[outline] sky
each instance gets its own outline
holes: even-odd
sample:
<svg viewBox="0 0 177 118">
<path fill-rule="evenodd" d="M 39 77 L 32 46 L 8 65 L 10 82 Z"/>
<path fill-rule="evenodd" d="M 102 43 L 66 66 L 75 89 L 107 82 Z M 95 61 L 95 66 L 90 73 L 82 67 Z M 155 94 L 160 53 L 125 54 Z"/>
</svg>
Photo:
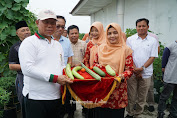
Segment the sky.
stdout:
<svg viewBox="0 0 177 118">
<path fill-rule="evenodd" d="M 29 5 L 28 3 L 27 9 L 32 12 L 36 15 L 40 12 L 39 11 L 43 10 L 44 9 L 49 9 L 53 11 L 58 15 L 61 15 L 65 17 L 66 21 L 66 28 L 68 28 L 68 26 L 73 25 L 77 25 L 79 28 L 79 32 L 82 33 L 87 33 L 89 32 L 90 24 L 90 16 L 73 16 L 70 14 L 69 14 L 79 1 L 80 0 L 29 0 Z"/>
</svg>

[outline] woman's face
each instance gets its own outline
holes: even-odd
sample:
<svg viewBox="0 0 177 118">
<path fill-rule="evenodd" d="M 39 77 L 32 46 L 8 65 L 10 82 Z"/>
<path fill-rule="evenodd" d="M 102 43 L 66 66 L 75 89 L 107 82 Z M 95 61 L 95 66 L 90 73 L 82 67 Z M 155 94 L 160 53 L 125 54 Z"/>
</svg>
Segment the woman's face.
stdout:
<svg viewBox="0 0 177 118">
<path fill-rule="evenodd" d="M 107 33 L 108 41 L 112 44 L 116 44 L 120 41 L 118 41 L 119 36 L 117 30 L 116 29 L 112 27 L 113 28 L 109 28 Z"/>
<path fill-rule="evenodd" d="M 90 34 L 93 39 L 98 39 L 99 37 L 99 33 L 97 28 L 93 26 L 91 29 L 91 30 Z"/>
</svg>

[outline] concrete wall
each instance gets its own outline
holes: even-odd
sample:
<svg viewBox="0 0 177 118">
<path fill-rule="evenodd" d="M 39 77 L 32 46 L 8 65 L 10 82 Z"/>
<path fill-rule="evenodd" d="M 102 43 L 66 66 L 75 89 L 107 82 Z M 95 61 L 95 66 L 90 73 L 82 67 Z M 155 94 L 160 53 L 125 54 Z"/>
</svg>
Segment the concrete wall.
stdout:
<svg viewBox="0 0 177 118">
<path fill-rule="evenodd" d="M 118 20 L 118 18 L 116 14 L 117 14 L 116 6 L 117 2 L 117 0 L 113 0 L 113 2 L 101 10 L 91 15 L 91 24 L 96 21 L 99 21 L 103 23 L 104 28 L 106 28 L 107 25 L 112 22 L 117 22 Z"/>
<path fill-rule="evenodd" d="M 135 24 L 136 20 L 143 17 L 149 19 L 150 22 L 149 27 L 150 25 L 149 29 L 157 34 L 158 34 L 159 39 L 162 43 L 166 45 L 176 40 L 177 40 L 177 35 L 176 37 L 177 31 L 177 12 L 176 14 L 177 8 L 177 0 L 118 0 L 113 0 L 113 2 L 101 10 L 91 15 L 91 24 L 95 21 L 99 21 L 103 23 L 104 27 L 105 28 L 109 23 L 113 22 L 117 22 L 117 24 L 120 20 L 120 17 L 118 17 L 119 8 L 117 7 L 121 7 L 116 3 L 120 3 L 120 1 L 124 1 L 125 6 L 123 7 L 124 9 L 124 20 L 123 25 L 121 25 L 124 32 L 125 32 L 127 28 L 136 28 Z"/>
</svg>

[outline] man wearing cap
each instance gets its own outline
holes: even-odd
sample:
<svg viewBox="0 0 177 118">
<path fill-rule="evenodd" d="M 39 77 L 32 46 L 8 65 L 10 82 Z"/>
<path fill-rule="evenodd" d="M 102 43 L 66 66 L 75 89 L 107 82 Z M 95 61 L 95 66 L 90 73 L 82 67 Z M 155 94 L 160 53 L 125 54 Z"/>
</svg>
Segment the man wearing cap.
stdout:
<svg viewBox="0 0 177 118">
<path fill-rule="evenodd" d="M 10 48 L 9 57 L 9 68 L 12 70 L 17 71 L 16 81 L 15 86 L 16 84 L 16 88 L 18 99 L 20 103 L 22 110 L 22 112 L 23 118 L 25 118 L 25 113 L 23 99 L 22 91 L 23 87 L 23 74 L 21 70 L 21 67 L 19 61 L 18 54 L 19 48 L 21 44 L 22 41 L 26 38 L 32 35 L 31 34 L 31 33 L 29 28 L 26 22 L 25 21 L 21 21 L 19 22 L 15 25 L 16 29 L 16 33 L 20 40 L 21 41 L 19 41 Z"/>
<path fill-rule="evenodd" d="M 22 71 L 24 75 L 24 82 L 23 95 L 25 96 L 26 114 L 27 118 L 60 118 L 61 95 L 60 90 L 60 86 L 65 84 L 68 83 L 72 83 L 71 79 L 66 77 L 65 75 L 62 75 L 63 68 L 65 68 L 64 59 L 64 55 L 63 50 L 59 42 L 52 39 L 51 36 L 55 31 L 56 29 L 56 15 L 53 11 L 49 10 L 42 10 L 38 15 L 38 20 L 37 18 L 36 22 L 38 29 L 38 31 L 33 35 L 25 39 L 22 43 L 19 49 L 19 57 L 22 70 Z"/>
</svg>

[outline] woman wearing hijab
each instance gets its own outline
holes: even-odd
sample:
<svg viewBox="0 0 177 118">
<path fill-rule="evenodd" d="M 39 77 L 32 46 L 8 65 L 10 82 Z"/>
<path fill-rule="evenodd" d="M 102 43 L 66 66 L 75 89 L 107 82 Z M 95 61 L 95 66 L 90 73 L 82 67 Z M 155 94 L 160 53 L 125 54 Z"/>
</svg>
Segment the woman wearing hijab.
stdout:
<svg viewBox="0 0 177 118">
<path fill-rule="evenodd" d="M 87 47 L 84 58 L 84 64 L 88 67 L 94 66 L 93 65 L 95 60 L 97 60 L 96 57 L 97 57 L 96 54 L 97 54 L 99 45 L 100 45 L 105 42 L 105 33 L 103 28 L 103 24 L 100 22 L 95 22 L 91 25 L 90 32 L 91 37 L 92 35 L 92 40 L 89 41 L 87 45 Z"/>
<path fill-rule="evenodd" d="M 128 103 L 127 92 L 127 78 L 128 80 L 131 76 L 133 72 L 133 63 L 132 52 L 133 52 L 126 44 L 123 38 L 121 29 L 119 25 L 115 23 L 112 23 L 108 25 L 106 29 L 106 43 L 103 44 L 98 47 L 98 61 L 99 65 L 103 66 L 110 65 L 115 71 L 124 81 L 117 85 L 115 89 L 108 100 L 106 104 L 102 105 L 100 109 L 99 107 L 98 116 L 101 118 L 124 118 L 124 114 L 125 108 L 126 107 Z"/>
</svg>

